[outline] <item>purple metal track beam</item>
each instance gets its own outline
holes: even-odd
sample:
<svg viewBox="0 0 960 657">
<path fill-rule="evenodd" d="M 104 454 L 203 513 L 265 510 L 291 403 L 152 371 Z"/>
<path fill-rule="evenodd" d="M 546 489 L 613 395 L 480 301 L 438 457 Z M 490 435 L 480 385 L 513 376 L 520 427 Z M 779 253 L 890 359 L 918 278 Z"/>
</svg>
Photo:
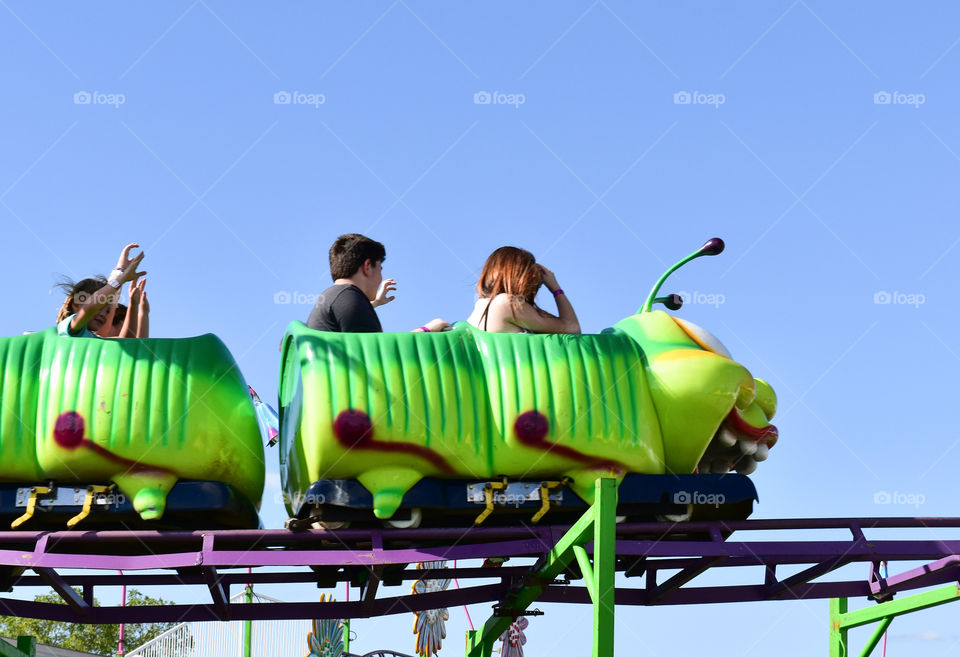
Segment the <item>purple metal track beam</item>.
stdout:
<svg viewBox="0 0 960 657">
<path fill-rule="evenodd" d="M 960 554 L 960 540 L 941 541 L 935 540 L 808 541 L 728 541 L 720 543 L 708 541 L 645 541 L 617 540 L 617 552 L 618 556 L 669 557 L 740 557 L 742 561 L 751 561 L 755 564 L 775 563 L 818 563 L 827 559 L 846 556 L 851 561 L 887 560 L 891 561 L 932 560 L 955 554 Z M 648 560 L 644 567 L 648 568 L 657 561 Z"/>
<path fill-rule="evenodd" d="M 229 596 L 221 582 L 216 568 L 212 567 L 202 567 L 202 572 L 213 602 L 213 607 L 219 620 L 224 621 L 230 620 L 229 605 Z"/>
<path fill-rule="evenodd" d="M 724 586 L 680 588 L 655 597 L 649 591 L 642 589 L 617 589 L 615 595 L 615 605 L 677 605 L 765 601 L 770 587 L 765 584 Z M 790 589 L 790 594 L 779 599 L 817 599 L 843 597 L 866 597 L 871 595 L 871 585 L 863 580 L 798 584 Z M 924 566 L 903 574 L 899 591 L 959 581 L 960 567 L 951 567 L 933 572 L 929 571 L 930 566 Z M 585 587 L 549 586 L 539 598 L 539 602 L 592 603 Z M 916 575 L 924 573 L 926 578 L 907 579 L 910 572 Z"/>
<path fill-rule="evenodd" d="M 705 557 L 698 560 L 696 564 L 686 567 L 678 573 L 673 576 L 661 585 L 654 588 L 650 593 L 650 600 L 655 603 L 667 593 L 681 587 L 707 570 L 712 567 L 723 561 L 726 557 Z M 652 571 L 648 576 L 648 590 L 656 581 L 656 571 Z"/>
<path fill-rule="evenodd" d="M 383 573 L 383 566 L 375 566 L 370 571 L 369 578 L 366 584 L 366 587 L 363 593 L 363 604 L 365 609 L 372 608 L 379 586 L 381 577 Z"/>
<path fill-rule="evenodd" d="M 460 529 L 306 531 L 114 532 L 0 532 L 0 574 L 19 587 L 28 582 L 53 584 L 65 592 L 83 577 L 84 599 L 90 599 L 96 585 L 131 583 L 133 577 L 167 577 L 163 582 L 206 585 L 214 602 L 206 605 L 153 608 L 94 608 L 89 619 L 82 618 L 81 605 L 47 605 L 19 600 L 0 600 L 4 607 L 17 615 L 94 623 L 226 618 L 280 618 L 365 617 L 477 602 L 502 601 L 509 590 L 530 583 L 531 567 L 492 569 L 447 569 L 443 576 L 500 580 L 499 584 L 471 587 L 457 591 L 377 599 L 380 584 L 371 580 L 361 600 L 350 603 L 277 603 L 269 605 L 231 605 L 225 601 L 232 583 L 309 582 L 319 585 L 346 579 L 356 582 L 361 571 L 386 568 L 380 576 L 391 582 L 430 576 L 410 570 L 399 572 L 389 566 L 439 559 L 468 559 L 495 556 L 543 556 L 551 551 L 567 530 L 564 526 Z M 960 540 L 867 540 L 862 530 L 880 528 L 960 528 L 960 518 L 919 519 L 888 518 L 884 519 L 818 519 L 679 523 L 640 523 L 617 525 L 616 551 L 622 566 L 643 571 L 647 577 L 644 590 L 623 589 L 616 594 L 620 604 L 684 604 L 764 600 L 772 597 L 845 597 L 888 595 L 893 592 L 957 580 L 960 570 Z M 811 582 L 849 562 L 875 563 L 882 561 L 931 561 L 927 566 L 890 578 L 843 582 Z M 765 565 L 764 583 L 716 587 L 687 587 L 688 583 L 709 568 Z M 848 531 L 848 540 L 739 540 L 752 531 L 832 529 Z M 549 586 L 541 600 L 587 601 L 578 590 Z M 287 569 L 278 573 L 223 573 L 224 569 L 276 565 Z M 775 579 L 777 565 L 804 564 L 806 569 L 779 582 Z M 178 574 L 113 574 L 117 568 L 178 570 Z M 105 571 L 103 575 L 59 576 L 55 567 Z M 661 570 L 680 570 L 658 587 L 656 578 Z M 41 577 L 16 576 L 23 567 L 35 569 Z M 290 568 L 310 565 L 316 572 L 290 572 Z M 737 540 L 724 540 L 735 529 Z"/>
<path fill-rule="evenodd" d="M 833 558 L 810 567 L 782 581 L 775 581 L 768 584 L 768 599 L 790 599 L 793 589 L 800 584 L 809 582 L 850 562 L 847 555 Z"/>
<path fill-rule="evenodd" d="M 36 568 L 35 571 L 39 576 L 44 581 L 59 594 L 62 599 L 77 613 L 83 617 L 89 617 L 92 607 L 66 583 L 58 573 L 52 569 L 44 568 Z"/>
<path fill-rule="evenodd" d="M 448 607 L 498 601 L 508 592 L 509 586 L 501 584 L 376 599 L 368 610 L 362 601 L 348 602 L 298 602 L 243 604 L 237 603 L 227 605 L 231 620 L 256 620 L 365 618 Z M 156 607 L 138 606 L 92 608 L 90 618 L 84 618 L 67 605 L 0 598 L 0 614 L 69 622 L 100 624 L 155 622 L 185 622 L 217 620 L 217 612 L 213 605 L 173 605 Z"/>
<path fill-rule="evenodd" d="M 871 596 L 881 598 L 888 598 L 898 591 L 923 587 L 945 582 L 941 576 L 943 572 L 960 572 L 960 556 L 953 555 L 916 569 L 875 581 L 870 583 Z"/>
<path fill-rule="evenodd" d="M 765 601 L 766 585 L 741 585 L 739 586 L 701 587 L 675 590 L 652 602 L 648 591 L 637 589 L 615 589 L 615 604 L 635 606 L 705 604 Z M 858 597 L 867 595 L 869 588 L 865 581 L 844 581 L 801 585 L 795 592 L 797 599 L 811 599 L 841 597 Z M 586 587 L 573 587 L 551 586 L 540 596 L 539 602 L 592 604 Z"/>
<path fill-rule="evenodd" d="M 60 574 L 61 578 L 70 586 L 160 586 L 183 585 L 207 585 L 203 575 L 187 574 L 146 574 L 135 572 L 122 574 L 106 573 L 100 574 Z M 524 576 L 530 572 L 529 566 L 505 566 L 496 568 L 462 567 L 428 571 L 407 570 L 393 574 L 381 584 L 386 587 L 401 585 L 386 583 L 392 580 L 413 581 L 420 579 L 442 579 L 450 577 L 463 580 L 474 579 L 507 579 Z M 248 584 L 281 584 L 316 583 L 321 579 L 316 572 L 285 572 L 219 573 L 220 582 L 226 587 Z M 22 575 L 12 580 L 13 587 L 46 587 L 50 584 L 36 575 Z M 332 578 L 337 582 L 350 580 L 350 576 L 342 572 L 337 572 Z"/>
<path fill-rule="evenodd" d="M 553 539 L 561 537 L 570 526 L 550 526 L 406 529 L 373 530 L 363 529 L 290 531 L 286 530 L 218 530 L 187 532 L 179 531 L 121 531 L 71 532 L 0 531 L 0 545 L 27 544 L 32 546 L 42 537 L 48 537 L 54 544 L 128 542 L 132 539 L 145 544 L 187 542 L 192 540 L 198 547 L 206 536 L 212 537 L 218 544 L 232 544 L 252 548 L 259 544 L 271 547 L 305 544 L 315 544 L 324 539 L 337 543 L 378 538 L 385 545 L 397 540 L 449 540 L 462 542 L 469 538 L 471 542 L 494 539 L 537 539 L 553 544 Z M 617 535 L 630 533 L 656 535 L 702 533 L 707 534 L 718 529 L 725 532 L 788 529 L 849 529 L 854 526 L 864 529 L 881 528 L 960 528 L 960 518 L 827 518 L 823 519 L 775 519 L 732 521 L 705 521 L 678 523 L 624 523 L 617 526 Z"/>
<path fill-rule="evenodd" d="M 79 554 L 0 549 L 0 565 L 36 568 L 61 568 L 141 570 L 190 568 L 201 565 L 224 568 L 239 567 L 324 565 L 339 566 L 373 566 L 381 564 L 399 564 L 438 560 L 460 560 L 498 556 L 539 555 L 552 547 L 538 540 L 527 540 L 450 546 L 398 549 L 326 549 L 222 549 L 218 546 L 201 548 L 197 551 L 165 553 L 154 551 L 150 553 L 128 556 L 113 554 Z M 140 547 L 130 543 L 128 548 L 150 551 L 155 548 L 147 543 Z M 104 547 L 91 545 L 92 550 Z"/>
</svg>

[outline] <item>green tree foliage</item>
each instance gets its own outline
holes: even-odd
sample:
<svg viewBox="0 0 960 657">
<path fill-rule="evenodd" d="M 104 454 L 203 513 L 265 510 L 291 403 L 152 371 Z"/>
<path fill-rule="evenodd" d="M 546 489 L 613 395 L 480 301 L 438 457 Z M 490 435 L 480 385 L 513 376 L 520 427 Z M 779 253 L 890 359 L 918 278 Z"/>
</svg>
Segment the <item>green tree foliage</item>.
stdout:
<svg viewBox="0 0 960 657">
<path fill-rule="evenodd" d="M 0 616 L 0 636 L 15 638 L 19 636 L 33 636 L 40 643 L 62 648 L 86 652 L 107 657 L 116 655 L 120 625 L 92 625 L 5 616 Z M 131 623 L 125 625 L 125 651 L 130 651 L 162 633 L 174 627 L 174 623 Z M 173 604 L 168 601 L 147 596 L 132 588 L 127 594 L 127 606 L 155 605 L 159 606 Z M 36 596 L 34 600 L 40 602 L 65 604 L 57 593 L 50 593 Z"/>
</svg>

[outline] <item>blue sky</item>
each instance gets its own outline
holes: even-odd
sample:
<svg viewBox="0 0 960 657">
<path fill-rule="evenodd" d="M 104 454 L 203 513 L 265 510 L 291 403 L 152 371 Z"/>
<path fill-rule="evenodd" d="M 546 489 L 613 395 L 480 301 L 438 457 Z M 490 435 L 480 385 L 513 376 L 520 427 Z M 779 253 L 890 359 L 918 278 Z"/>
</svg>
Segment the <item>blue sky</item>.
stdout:
<svg viewBox="0 0 960 657">
<path fill-rule="evenodd" d="M 960 267 L 958 205 L 960 12 L 954 3 L 829 2 L 635 3 L 612 0 L 553 3 L 326 2 L 234 3 L 212 0 L 137 3 L 1 1 L 0 6 L 0 262 L 19 302 L 0 317 L 0 335 L 50 326 L 62 299 L 50 288 L 59 275 L 78 277 L 110 271 L 123 244 L 135 240 L 145 247 L 153 336 L 220 335 L 264 399 L 276 399 L 279 342 L 287 322 L 309 315 L 309 298 L 329 285 L 326 250 L 338 233 L 360 231 L 386 243 L 385 273 L 399 281 L 397 301 L 379 311 L 386 330 L 408 330 L 435 316 L 463 320 L 472 308 L 474 282 L 488 252 L 505 243 L 526 247 L 555 272 L 587 331 L 596 332 L 635 311 L 662 269 L 715 234 L 728 242 L 723 256 L 693 262 L 666 285 L 692 299 L 679 313 L 716 334 L 740 362 L 773 385 L 780 397 L 780 443 L 752 477 L 761 495 L 756 517 L 952 515 L 958 435 L 952 416 L 958 355 L 954 286 Z M 617 609 L 617 651 L 648 655 L 680 654 L 805 655 L 825 649 L 827 602 L 818 601 L 687 608 Z M 531 620 L 527 656 L 589 650 L 587 609 L 544 606 L 549 615 Z M 934 610 L 893 623 L 890 646 L 901 653 L 948 654 L 959 645 L 950 610 Z M 412 649 L 409 617 L 355 622 L 360 649 Z M 452 609 L 446 653 L 462 649 L 463 614 Z M 881 492 L 924 499 L 921 505 L 874 503 Z M 263 517 L 270 527 L 283 523 L 270 489 Z"/>
</svg>

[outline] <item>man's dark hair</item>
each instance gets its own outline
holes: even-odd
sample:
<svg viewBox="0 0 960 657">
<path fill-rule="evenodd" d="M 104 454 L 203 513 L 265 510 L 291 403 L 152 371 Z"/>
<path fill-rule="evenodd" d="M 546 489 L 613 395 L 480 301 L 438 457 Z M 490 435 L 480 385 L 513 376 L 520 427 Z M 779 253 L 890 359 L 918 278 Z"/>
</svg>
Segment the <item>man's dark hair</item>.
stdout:
<svg viewBox="0 0 960 657">
<path fill-rule="evenodd" d="M 334 280 L 353 277 L 368 258 L 375 263 L 385 260 L 385 248 L 381 243 L 359 234 L 346 234 L 340 236 L 331 247 L 329 253 L 331 275 Z"/>
</svg>

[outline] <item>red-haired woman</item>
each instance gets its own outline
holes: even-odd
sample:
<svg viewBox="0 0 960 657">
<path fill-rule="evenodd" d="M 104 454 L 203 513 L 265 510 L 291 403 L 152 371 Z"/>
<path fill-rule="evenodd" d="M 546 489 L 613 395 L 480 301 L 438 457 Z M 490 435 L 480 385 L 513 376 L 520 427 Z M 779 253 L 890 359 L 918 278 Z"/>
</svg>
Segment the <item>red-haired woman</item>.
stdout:
<svg viewBox="0 0 960 657">
<path fill-rule="evenodd" d="M 494 251 L 487 260 L 477 285 L 478 299 L 474 309 L 467 322 L 473 326 L 489 332 L 580 333 L 580 326 L 571 303 L 558 284 L 554 273 L 536 262 L 531 252 L 516 247 L 504 246 Z M 558 317 L 539 308 L 534 301 L 540 285 L 545 285 L 554 296 L 557 304 Z"/>
</svg>

